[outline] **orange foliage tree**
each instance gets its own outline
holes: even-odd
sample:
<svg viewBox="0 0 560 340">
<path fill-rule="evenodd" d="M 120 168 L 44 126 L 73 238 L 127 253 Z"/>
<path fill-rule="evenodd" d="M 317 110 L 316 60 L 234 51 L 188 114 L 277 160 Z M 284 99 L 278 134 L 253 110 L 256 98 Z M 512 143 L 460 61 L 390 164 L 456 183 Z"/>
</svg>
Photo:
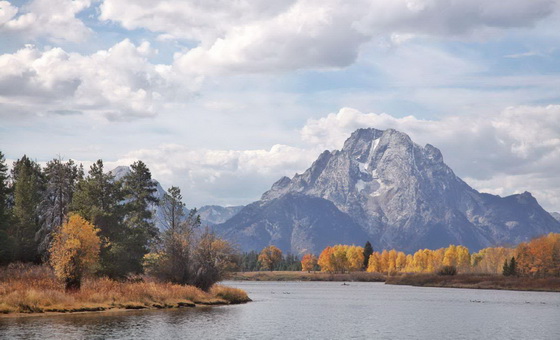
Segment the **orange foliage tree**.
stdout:
<svg viewBox="0 0 560 340">
<path fill-rule="evenodd" d="M 331 247 L 326 247 L 321 253 L 318 259 L 318 264 L 323 272 L 333 272 L 335 271 L 333 258 L 334 256 L 334 249 Z"/>
<path fill-rule="evenodd" d="M 68 221 L 61 226 L 55 235 L 50 250 L 50 262 L 54 270 L 57 277 L 65 281 L 66 286 L 66 290 L 79 290 L 81 285 L 81 280 L 84 275 L 93 271 L 98 263 L 100 247 L 100 239 L 98 235 L 99 229 L 78 215 L 71 215 Z"/>
<path fill-rule="evenodd" d="M 312 254 L 305 254 L 302 258 L 301 263 L 302 267 L 302 271 L 307 271 L 309 272 L 314 271 L 318 261 L 317 257 Z"/>
<path fill-rule="evenodd" d="M 534 239 L 527 243 L 523 243 L 518 246 L 515 251 L 518 270 L 519 274 L 534 277 L 541 277 L 560 276 L 560 234 L 549 233 L 550 234 Z"/>
<path fill-rule="evenodd" d="M 282 259 L 282 253 L 280 249 L 273 245 L 264 248 L 261 252 L 258 257 L 258 261 L 262 269 L 268 270 L 272 271 L 275 267 Z"/>
</svg>

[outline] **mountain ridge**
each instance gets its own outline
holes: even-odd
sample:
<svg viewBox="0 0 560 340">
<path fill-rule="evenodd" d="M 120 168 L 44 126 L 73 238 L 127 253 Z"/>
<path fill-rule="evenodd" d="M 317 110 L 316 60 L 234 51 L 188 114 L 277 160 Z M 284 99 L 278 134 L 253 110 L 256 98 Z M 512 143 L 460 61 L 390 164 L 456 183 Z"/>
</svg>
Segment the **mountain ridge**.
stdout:
<svg viewBox="0 0 560 340">
<path fill-rule="evenodd" d="M 252 205 L 250 213 L 243 208 L 237 216 L 217 226 L 226 237 L 238 239 L 244 250 L 259 250 L 257 245 L 281 243 L 282 250 L 297 253 L 311 249 L 316 253 L 325 246 L 340 243 L 334 235 L 312 246 L 302 246 L 296 241 L 280 240 L 273 235 L 288 235 L 297 218 L 280 212 L 272 214 L 270 209 L 285 206 L 274 203 L 278 200 L 300 202 L 306 196 L 331 202 L 337 210 L 351 219 L 378 249 L 394 248 L 410 252 L 422 248 L 438 248 L 452 243 L 465 245 L 474 250 L 495 245 L 515 244 L 541 234 L 552 231 L 560 231 L 560 223 L 544 210 L 530 193 L 502 197 L 478 192 L 462 180 L 444 163 L 443 156 L 437 147 L 427 144 L 423 147 L 413 142 L 408 135 L 393 129 L 381 130 L 371 128 L 355 130 L 345 142 L 341 150 L 323 151 L 306 171 L 291 178 L 282 177 Z M 340 218 L 339 223 L 349 225 L 329 204 L 323 203 L 312 206 L 320 206 L 334 217 Z M 352 243 L 363 244 L 366 240 L 356 232 L 353 238 L 347 237 Z M 317 216 L 319 212 L 306 211 L 308 216 Z M 314 231 L 317 225 L 310 223 L 307 228 Z M 265 240 L 256 240 L 257 234 Z M 300 234 L 304 239 L 310 235 Z"/>
</svg>

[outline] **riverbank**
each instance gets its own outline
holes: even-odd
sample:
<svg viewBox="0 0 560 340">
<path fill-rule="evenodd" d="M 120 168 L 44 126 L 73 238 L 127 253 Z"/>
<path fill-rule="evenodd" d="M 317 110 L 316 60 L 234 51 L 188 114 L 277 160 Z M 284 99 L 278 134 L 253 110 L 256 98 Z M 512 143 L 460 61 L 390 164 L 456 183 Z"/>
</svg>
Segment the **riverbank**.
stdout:
<svg viewBox="0 0 560 340">
<path fill-rule="evenodd" d="M 560 278 L 549 278 L 507 277 L 502 275 L 480 274 L 460 274 L 452 276 L 429 274 L 405 274 L 403 275 L 387 277 L 385 284 L 417 286 L 420 287 L 435 287 L 456 288 L 479 289 L 506 290 L 560 292 Z"/>
<path fill-rule="evenodd" d="M 193 286 L 189 286 L 157 282 L 147 277 L 135 282 L 126 281 L 120 282 L 104 278 L 89 278 L 84 280 L 79 291 L 70 293 L 64 291 L 64 285 L 56 279 L 49 268 L 38 266 L 33 266 L 22 268 L 0 268 L 0 315 L 9 316 L 25 314 L 39 314 L 89 312 L 148 309 L 178 308 L 203 306 L 237 304 L 251 301 L 246 292 L 240 289 L 216 285 L 207 292 L 201 290 Z"/>
<path fill-rule="evenodd" d="M 245 281 L 333 281 L 348 282 L 352 281 L 365 282 L 385 282 L 385 275 L 377 273 L 358 272 L 344 273 L 307 272 L 295 271 L 259 271 L 257 272 L 239 272 L 235 273 L 229 278 L 230 280 Z"/>
<path fill-rule="evenodd" d="M 445 275 L 413 273 L 415 274 L 401 274 L 393 276 L 388 276 L 378 273 L 357 272 L 330 274 L 332 273 L 316 272 L 274 271 L 261 271 L 259 272 L 237 272 L 229 279 L 240 281 L 311 281 L 370 282 L 383 282 L 394 285 L 406 285 L 424 287 L 463 288 L 474 289 L 515 290 L 522 291 L 541 291 L 560 292 L 560 278 L 550 278 L 540 279 L 524 277 L 507 277 L 502 275 L 482 274 L 460 274 L 451 276 Z"/>
</svg>

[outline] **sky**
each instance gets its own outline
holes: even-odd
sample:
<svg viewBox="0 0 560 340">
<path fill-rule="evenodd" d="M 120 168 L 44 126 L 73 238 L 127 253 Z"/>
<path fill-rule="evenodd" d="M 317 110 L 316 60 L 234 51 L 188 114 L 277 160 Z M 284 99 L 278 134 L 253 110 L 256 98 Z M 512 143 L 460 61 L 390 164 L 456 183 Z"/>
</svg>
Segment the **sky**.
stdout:
<svg viewBox="0 0 560 340">
<path fill-rule="evenodd" d="M 304 172 L 324 149 L 339 149 L 351 132 L 360 127 L 392 128 L 405 132 L 419 145 L 429 143 L 441 149 L 445 161 L 456 174 L 477 190 L 503 196 L 530 191 L 548 211 L 560 211 L 560 3 L 556 0 L 510 0 L 506 2 L 481 0 L 234 0 L 52 0 L 0 1 L 0 147 L 9 164 L 25 154 L 43 164 L 54 157 L 77 160 L 87 166 L 101 158 L 109 169 L 142 159 L 165 188 L 179 185 L 187 206 L 247 204 L 258 199 L 278 178 Z"/>
</svg>

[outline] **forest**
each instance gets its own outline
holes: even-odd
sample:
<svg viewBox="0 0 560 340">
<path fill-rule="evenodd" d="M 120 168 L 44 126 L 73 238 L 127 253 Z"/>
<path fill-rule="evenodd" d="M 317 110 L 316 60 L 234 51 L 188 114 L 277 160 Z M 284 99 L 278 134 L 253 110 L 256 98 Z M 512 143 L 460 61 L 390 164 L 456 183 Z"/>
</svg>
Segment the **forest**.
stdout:
<svg viewBox="0 0 560 340">
<path fill-rule="evenodd" d="M 10 172 L 3 155 L 0 151 L 0 266 L 24 263 L 42 265 L 52 269 L 55 276 L 65 284 L 66 290 L 79 290 L 83 279 L 88 276 L 101 277 L 119 281 L 134 279 L 137 275 L 146 274 L 162 282 L 191 285 L 207 291 L 235 266 L 237 257 L 234 248 L 207 228 L 202 227 L 196 210 L 186 211 L 179 188 L 171 186 L 161 200 L 156 197 L 156 185 L 147 166 L 140 160 L 130 165 L 130 170 L 124 177 L 117 179 L 105 170 L 103 161 L 99 160 L 92 164 L 86 174 L 82 165 L 56 158 L 46 163 L 44 167 L 26 156 L 15 161 Z M 154 221 L 157 217 L 163 227 L 161 231 L 156 227 Z M 155 206 L 160 206 L 161 216 L 154 216 Z"/>
</svg>

